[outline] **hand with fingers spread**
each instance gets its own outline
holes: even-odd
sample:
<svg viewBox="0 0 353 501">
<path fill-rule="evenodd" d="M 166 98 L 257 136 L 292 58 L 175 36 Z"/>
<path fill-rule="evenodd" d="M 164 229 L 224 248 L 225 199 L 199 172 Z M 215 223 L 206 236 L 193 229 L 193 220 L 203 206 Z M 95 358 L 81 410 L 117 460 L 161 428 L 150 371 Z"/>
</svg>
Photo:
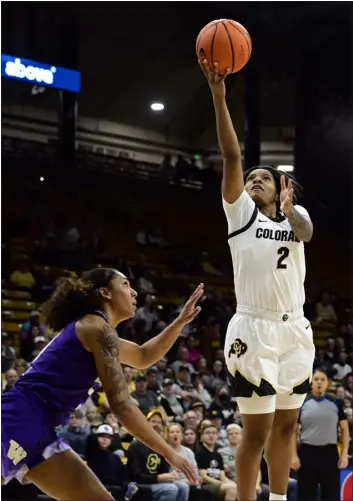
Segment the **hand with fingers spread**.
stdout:
<svg viewBox="0 0 353 501">
<path fill-rule="evenodd" d="M 191 463 L 171 449 L 169 454 L 166 456 L 164 456 L 166 460 L 176 471 L 184 474 L 192 485 L 197 485 L 198 481 L 197 472 L 191 464 Z"/>
<path fill-rule="evenodd" d="M 184 325 L 188 324 L 194 320 L 201 310 L 201 307 L 199 306 L 196 307 L 196 303 L 200 300 L 204 293 L 204 285 L 202 282 L 195 290 L 188 300 L 185 304 L 182 310 L 179 315 L 178 320 Z"/>
<path fill-rule="evenodd" d="M 207 59 L 203 59 L 198 61 L 199 64 L 209 84 L 211 90 L 214 97 L 219 98 L 224 98 L 226 94 L 226 89 L 224 81 L 230 70 L 229 71 L 229 67 L 224 74 L 220 75 L 218 68 L 218 63 L 216 62 L 213 63 L 213 68 L 211 68 Z"/>
<path fill-rule="evenodd" d="M 293 195 L 294 191 L 291 179 L 288 179 L 288 184 L 286 184 L 286 178 L 283 174 L 280 180 L 281 184 L 280 201 L 280 211 L 288 217 L 292 215 L 294 209 L 293 200 Z"/>
</svg>

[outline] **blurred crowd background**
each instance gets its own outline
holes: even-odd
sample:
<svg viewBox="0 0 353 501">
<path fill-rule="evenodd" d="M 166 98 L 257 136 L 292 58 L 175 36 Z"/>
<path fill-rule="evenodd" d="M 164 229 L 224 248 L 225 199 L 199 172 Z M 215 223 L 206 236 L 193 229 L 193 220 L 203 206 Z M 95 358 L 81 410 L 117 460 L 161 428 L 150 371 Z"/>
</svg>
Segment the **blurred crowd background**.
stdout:
<svg viewBox="0 0 353 501">
<path fill-rule="evenodd" d="M 124 366 L 124 373 L 133 399 L 155 427 L 176 450 L 188 457 L 199 471 L 200 487 L 191 487 L 157 455 L 130 437 L 111 412 L 103 389 L 92 390 L 87 402 L 73 413 L 67 426 L 57 431 L 87 463 L 117 499 L 151 499 L 158 501 L 197 499 L 235 499 L 235 454 L 242 437 L 241 419 L 226 377 L 223 347 L 227 324 L 236 310 L 231 263 L 227 242 L 227 227 L 220 200 L 221 162 L 216 142 L 211 97 L 197 67 L 192 47 L 199 29 L 211 19 L 224 16 L 242 21 L 253 36 L 254 52 L 250 64 L 239 76 L 229 79 L 228 100 L 241 143 L 246 168 L 257 163 L 288 164 L 304 187 L 305 198 L 302 202 L 314 220 L 314 240 L 306 247 L 307 269 L 305 315 L 312 323 L 317 351 L 313 370 L 323 370 L 324 389 L 340 410 L 340 421 L 346 420 L 352 438 L 353 335 L 350 252 L 349 248 L 352 159 L 350 106 L 352 102 L 351 59 L 351 5 L 324 3 L 279 3 L 263 2 L 254 9 L 246 2 L 215 8 L 216 4 L 174 3 L 168 11 L 148 1 L 138 16 L 126 5 L 61 6 L 57 3 L 43 9 L 7 2 L 3 18 L 3 52 L 81 70 L 83 89 L 79 98 L 69 92 L 3 79 L 2 184 L 2 392 L 8 392 L 54 335 L 43 320 L 40 309 L 61 276 L 78 275 L 90 267 L 109 266 L 124 272 L 138 292 L 138 307 L 135 318 L 119 326 L 119 336 L 141 344 L 160 333 L 178 314 L 189 295 L 201 281 L 206 285 L 201 314 L 185 329 L 166 357 L 144 372 Z M 43 496 L 36 488 L 13 481 L 1 489 L 5 499 L 35 499 Z M 258 499 L 268 499 L 268 472 L 263 459 L 257 487 Z M 147 103 L 164 98 L 165 115 L 152 116 Z M 298 500 L 297 471 L 292 470 L 287 499 Z M 337 427 L 337 449 L 342 450 L 341 428 Z M 137 41 L 129 21 L 133 14 L 137 26 Z M 108 119 L 111 126 L 104 128 L 100 119 Z M 146 15 L 152 25 L 146 30 Z M 335 49 L 338 36 L 341 50 Z"/>
</svg>

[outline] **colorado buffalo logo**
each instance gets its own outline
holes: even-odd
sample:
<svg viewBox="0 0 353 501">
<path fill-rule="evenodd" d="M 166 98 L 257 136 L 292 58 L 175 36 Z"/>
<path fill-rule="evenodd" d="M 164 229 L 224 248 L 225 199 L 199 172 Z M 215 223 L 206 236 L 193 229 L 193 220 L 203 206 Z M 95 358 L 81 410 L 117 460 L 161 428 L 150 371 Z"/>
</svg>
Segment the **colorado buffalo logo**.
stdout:
<svg viewBox="0 0 353 501">
<path fill-rule="evenodd" d="M 237 358 L 238 358 L 246 353 L 247 349 L 247 345 L 238 338 L 232 343 L 232 344 L 228 354 L 228 358 L 230 358 L 232 354 L 233 355 L 237 356 Z"/>
</svg>

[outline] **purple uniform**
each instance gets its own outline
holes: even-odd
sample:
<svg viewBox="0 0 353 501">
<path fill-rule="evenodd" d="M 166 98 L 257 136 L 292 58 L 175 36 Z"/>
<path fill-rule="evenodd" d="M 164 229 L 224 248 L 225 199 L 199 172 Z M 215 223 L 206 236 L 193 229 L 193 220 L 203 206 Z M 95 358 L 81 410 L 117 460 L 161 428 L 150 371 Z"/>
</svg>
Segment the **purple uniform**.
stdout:
<svg viewBox="0 0 353 501">
<path fill-rule="evenodd" d="M 33 361 L 30 367 L 24 375 L 20 377 L 12 390 L 2 396 L 2 475 L 6 483 L 14 477 L 21 481 L 29 470 L 54 454 L 70 448 L 63 440 L 58 438 L 55 431 L 56 426 L 66 424 L 71 413 L 81 404 L 87 400 L 89 389 L 95 385 L 97 373 L 93 355 L 85 349 L 77 337 L 74 323 L 70 324 L 48 344 L 38 357 Z M 95 313 L 107 320 L 101 312 Z"/>
</svg>

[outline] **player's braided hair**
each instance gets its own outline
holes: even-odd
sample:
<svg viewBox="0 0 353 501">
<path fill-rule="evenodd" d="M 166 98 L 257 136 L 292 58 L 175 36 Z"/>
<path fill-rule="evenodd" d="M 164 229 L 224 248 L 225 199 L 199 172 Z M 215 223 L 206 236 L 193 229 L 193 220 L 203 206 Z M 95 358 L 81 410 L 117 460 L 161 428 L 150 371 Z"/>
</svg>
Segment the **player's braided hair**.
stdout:
<svg viewBox="0 0 353 501">
<path fill-rule="evenodd" d="M 101 287 L 108 287 L 112 279 L 118 274 L 117 270 L 106 268 L 97 268 L 84 273 L 81 278 L 75 278 L 69 277 L 60 279 L 51 297 L 43 306 L 43 313 L 45 317 L 47 325 L 55 331 L 58 332 L 72 322 L 96 310 L 102 310 L 104 305 L 104 300 L 99 291 Z"/>
<path fill-rule="evenodd" d="M 298 183 L 292 175 L 287 172 L 282 171 L 278 170 L 271 166 L 267 165 L 258 165 L 260 166 L 255 166 L 248 170 L 244 172 L 244 184 L 253 170 L 262 169 L 269 171 L 272 175 L 274 179 L 276 186 L 276 190 L 279 198 L 281 190 L 280 179 L 283 174 L 287 180 L 291 178 L 294 192 L 293 196 L 293 200 L 294 206 L 303 195 L 303 190 L 302 186 Z M 279 202 L 278 200 L 277 205 L 279 211 Z"/>
</svg>

